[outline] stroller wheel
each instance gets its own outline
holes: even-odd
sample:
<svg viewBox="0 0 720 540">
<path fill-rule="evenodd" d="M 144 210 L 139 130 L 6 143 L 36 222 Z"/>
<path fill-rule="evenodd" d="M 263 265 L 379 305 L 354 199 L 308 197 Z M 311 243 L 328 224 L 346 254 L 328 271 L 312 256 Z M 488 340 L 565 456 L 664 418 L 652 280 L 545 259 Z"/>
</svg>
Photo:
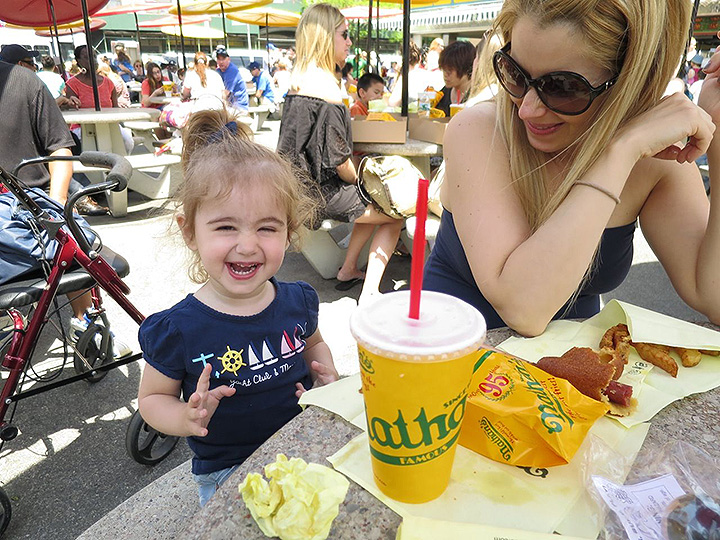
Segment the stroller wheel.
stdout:
<svg viewBox="0 0 720 540">
<path fill-rule="evenodd" d="M 3 535 L 9 524 L 11 519 L 12 509 L 10 500 L 7 494 L 4 489 L 0 488 L 0 537 Z"/>
<path fill-rule="evenodd" d="M 93 369 L 101 366 L 113 360 L 113 349 L 112 336 L 107 328 L 101 325 L 90 324 L 77 341 L 76 348 L 74 355 L 74 369 L 79 374 L 83 374 Z M 102 371 L 86 378 L 88 382 L 94 383 L 99 381 L 107 375 L 108 371 Z M 104 341 L 106 342 L 106 347 L 101 347 Z"/>
<path fill-rule="evenodd" d="M 166 435 L 154 429 L 144 421 L 138 409 L 132 416 L 126 434 L 126 449 L 128 453 L 136 462 L 146 465 L 154 465 L 166 458 L 175 447 L 179 441 L 179 437 Z"/>
</svg>

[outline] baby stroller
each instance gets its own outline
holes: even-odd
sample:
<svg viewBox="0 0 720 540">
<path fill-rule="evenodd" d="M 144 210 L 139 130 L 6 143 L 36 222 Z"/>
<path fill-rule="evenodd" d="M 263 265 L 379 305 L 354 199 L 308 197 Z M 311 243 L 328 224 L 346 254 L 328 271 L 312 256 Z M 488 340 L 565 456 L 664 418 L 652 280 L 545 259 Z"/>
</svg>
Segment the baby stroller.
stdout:
<svg viewBox="0 0 720 540">
<path fill-rule="evenodd" d="M 74 218 L 73 207 L 79 199 L 108 190 L 123 191 L 133 170 L 126 159 L 118 155 L 96 152 L 85 152 L 78 156 L 38 158 L 24 161 L 11 173 L 0 168 L 0 182 L 16 199 L 24 221 L 42 242 L 54 240 L 57 246 L 54 254 L 46 259 L 41 267 L 6 280 L 0 286 L 0 321 L 7 312 L 8 326 L 0 325 L 0 358 L 5 382 L 0 393 L 0 446 L 16 437 L 19 431 L 13 422 L 17 404 L 22 399 L 82 380 L 92 383 L 99 382 L 110 370 L 142 358 L 139 352 L 113 362 L 113 337 L 99 292 L 101 288 L 139 325 L 145 318 L 125 296 L 131 291 L 121 279 L 129 273 L 128 261 L 101 244 L 98 236 L 92 245 Z M 63 208 L 39 191 L 26 189 L 16 175 L 23 166 L 57 160 L 76 160 L 87 166 L 110 169 L 104 182 L 89 186 L 71 196 Z M 71 348 L 75 375 L 24 390 L 23 383 L 32 367 L 33 357 L 40 333 L 49 321 L 58 330 L 64 343 L 65 361 Z M 151 429 L 136 410 L 131 419 L 126 434 L 126 449 L 132 458 L 142 464 L 152 465 L 161 462 L 173 449 L 180 438 L 167 436 Z M 82 294 L 92 291 L 92 307 L 87 328 L 74 343 L 68 338 L 62 325 L 52 321 L 62 307 L 57 297 L 64 294 Z M 0 487 L 0 536 L 6 530 L 11 517 L 11 504 L 6 492 Z"/>
</svg>

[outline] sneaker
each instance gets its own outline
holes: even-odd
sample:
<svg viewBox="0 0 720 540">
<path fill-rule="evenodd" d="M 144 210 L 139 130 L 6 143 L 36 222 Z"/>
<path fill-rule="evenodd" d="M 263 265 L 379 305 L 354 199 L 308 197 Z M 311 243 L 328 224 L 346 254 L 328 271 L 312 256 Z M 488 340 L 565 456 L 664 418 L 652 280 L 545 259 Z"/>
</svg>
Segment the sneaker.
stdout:
<svg viewBox="0 0 720 540">
<path fill-rule="evenodd" d="M 90 317 L 85 313 L 82 320 L 76 317 L 72 317 L 70 320 L 70 329 L 71 329 L 69 337 L 72 342 L 76 343 L 79 338 L 87 329 L 91 321 Z M 124 358 L 133 352 L 130 346 L 116 337 L 114 333 L 111 331 L 111 335 L 113 339 L 113 358 L 117 359 Z M 97 347 L 100 347 L 101 336 L 98 333 L 95 337 Z"/>
</svg>

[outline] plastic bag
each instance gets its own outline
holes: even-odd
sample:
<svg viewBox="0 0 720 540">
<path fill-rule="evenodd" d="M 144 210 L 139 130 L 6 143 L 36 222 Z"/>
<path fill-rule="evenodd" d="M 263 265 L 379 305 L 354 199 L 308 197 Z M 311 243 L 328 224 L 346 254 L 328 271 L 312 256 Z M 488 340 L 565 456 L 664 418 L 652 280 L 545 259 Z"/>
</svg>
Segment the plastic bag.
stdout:
<svg viewBox="0 0 720 540">
<path fill-rule="evenodd" d="M 676 441 L 667 444 L 657 451 L 640 454 L 624 486 L 608 482 L 603 475 L 591 477 L 588 482 L 588 489 L 594 501 L 605 511 L 604 536 L 606 540 L 720 540 L 720 464 L 704 451 L 684 441 Z"/>
<path fill-rule="evenodd" d="M 398 219 L 414 216 L 418 190 L 418 180 L 423 177 L 422 173 L 406 158 L 399 156 L 384 156 L 382 157 L 365 157 L 359 167 L 358 191 L 362 199 L 367 203 L 372 204 L 380 211 L 391 217 Z"/>
</svg>

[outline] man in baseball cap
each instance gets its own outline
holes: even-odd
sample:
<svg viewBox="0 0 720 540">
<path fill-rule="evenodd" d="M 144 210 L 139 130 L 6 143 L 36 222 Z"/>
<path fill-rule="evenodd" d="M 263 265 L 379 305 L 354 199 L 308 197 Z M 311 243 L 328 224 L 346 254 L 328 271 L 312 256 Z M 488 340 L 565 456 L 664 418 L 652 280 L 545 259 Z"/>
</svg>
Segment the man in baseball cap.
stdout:
<svg viewBox="0 0 720 540">
<path fill-rule="evenodd" d="M 34 50 L 28 50 L 18 44 L 9 44 L 3 46 L 0 50 L 0 60 L 4 61 L 11 64 L 20 64 L 33 70 L 37 69 L 34 59 L 39 56 L 39 52 Z"/>
<path fill-rule="evenodd" d="M 249 104 L 246 84 L 237 67 L 232 62 L 226 49 L 223 45 L 219 45 L 216 49 L 215 56 L 218 66 L 217 71 L 223 80 L 226 91 L 226 96 L 230 104 L 242 111 L 247 111 Z"/>
<path fill-rule="evenodd" d="M 248 66 L 249 71 L 251 72 L 256 89 L 255 95 L 260 104 L 269 106 L 271 115 L 275 110 L 274 84 L 267 71 L 262 70 L 261 65 L 257 62 L 251 62 Z"/>
</svg>

